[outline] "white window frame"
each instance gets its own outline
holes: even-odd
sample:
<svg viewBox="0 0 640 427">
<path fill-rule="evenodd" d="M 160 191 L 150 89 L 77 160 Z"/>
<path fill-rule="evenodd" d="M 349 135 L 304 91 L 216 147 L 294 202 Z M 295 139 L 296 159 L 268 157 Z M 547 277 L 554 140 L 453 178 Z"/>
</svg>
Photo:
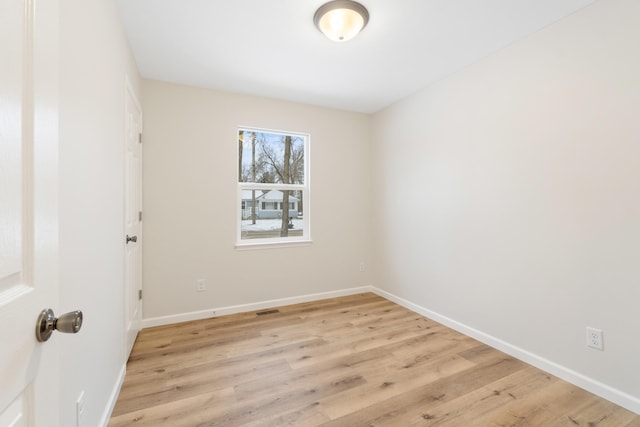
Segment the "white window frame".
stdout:
<svg viewBox="0 0 640 427">
<path fill-rule="evenodd" d="M 236 171 L 235 178 L 237 185 L 236 216 L 237 220 L 236 241 L 236 249 L 242 250 L 247 249 L 256 249 L 276 247 L 302 246 L 311 244 L 310 183 L 310 143 L 311 135 L 307 133 L 253 127 L 248 126 L 237 126 L 234 139 L 237 143 L 239 131 L 288 135 L 300 137 L 304 140 L 304 184 L 281 184 L 247 183 L 238 181 L 240 164 L 238 157 L 238 149 L 235 150 L 235 157 Z M 270 238 L 242 239 L 241 233 L 242 229 L 242 196 L 243 190 L 275 190 L 284 191 L 289 190 L 302 191 L 302 210 L 303 232 L 301 236 L 276 237 Z M 300 202 L 296 201 L 296 210 Z"/>
</svg>

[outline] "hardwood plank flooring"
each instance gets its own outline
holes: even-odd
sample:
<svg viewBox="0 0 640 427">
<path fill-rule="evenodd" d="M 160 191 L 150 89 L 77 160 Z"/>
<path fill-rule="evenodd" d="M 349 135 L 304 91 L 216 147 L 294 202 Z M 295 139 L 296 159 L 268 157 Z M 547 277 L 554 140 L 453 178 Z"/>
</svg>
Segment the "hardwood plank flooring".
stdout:
<svg viewBox="0 0 640 427">
<path fill-rule="evenodd" d="M 347 427 L 374 426 L 537 426 L 640 427 L 640 416 L 380 297 L 369 293 L 282 307 L 266 314 L 246 313 L 141 330 L 128 363 L 126 378 L 109 423 L 111 427 L 129 426 L 214 427 L 334 426 Z"/>
</svg>

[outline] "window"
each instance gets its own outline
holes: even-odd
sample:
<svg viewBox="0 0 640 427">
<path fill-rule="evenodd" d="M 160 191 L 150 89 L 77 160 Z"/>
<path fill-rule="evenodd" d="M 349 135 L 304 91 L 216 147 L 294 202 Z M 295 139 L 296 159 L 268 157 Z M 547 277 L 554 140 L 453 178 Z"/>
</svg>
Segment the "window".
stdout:
<svg viewBox="0 0 640 427">
<path fill-rule="evenodd" d="M 309 135 L 305 134 L 248 128 L 238 128 L 238 204 L 239 208 L 238 219 L 238 246 L 262 244 L 309 241 L 309 189 L 308 158 Z"/>
</svg>

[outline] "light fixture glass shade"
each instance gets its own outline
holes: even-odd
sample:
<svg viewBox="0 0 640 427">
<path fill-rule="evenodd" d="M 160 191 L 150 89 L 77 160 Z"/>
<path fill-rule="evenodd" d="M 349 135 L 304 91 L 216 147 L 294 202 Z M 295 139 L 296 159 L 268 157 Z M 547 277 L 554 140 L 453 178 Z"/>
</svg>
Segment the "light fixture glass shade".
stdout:
<svg viewBox="0 0 640 427">
<path fill-rule="evenodd" d="M 367 9 L 357 2 L 346 0 L 337 0 L 325 4 L 318 9 L 314 17 L 314 22 L 318 29 L 331 40 L 339 42 L 348 41 L 354 37 L 367 25 L 369 17 Z"/>
</svg>

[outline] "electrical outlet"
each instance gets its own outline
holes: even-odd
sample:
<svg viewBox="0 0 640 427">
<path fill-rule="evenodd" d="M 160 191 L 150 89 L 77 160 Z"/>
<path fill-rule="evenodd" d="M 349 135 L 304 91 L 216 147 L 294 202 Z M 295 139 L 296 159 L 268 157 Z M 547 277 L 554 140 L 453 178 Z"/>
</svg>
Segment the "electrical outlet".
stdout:
<svg viewBox="0 0 640 427">
<path fill-rule="evenodd" d="M 596 349 L 600 350 L 604 350 L 603 345 L 603 332 L 602 330 L 590 327 L 586 327 L 586 340 L 587 346 Z"/>
<path fill-rule="evenodd" d="M 365 270 L 365 264 L 364 262 L 360 262 L 359 269 L 360 272 L 364 272 Z"/>
<path fill-rule="evenodd" d="M 86 392 L 82 391 L 79 396 L 76 402 L 76 427 L 83 427 L 84 425 L 84 420 L 83 422 L 85 411 L 85 393 Z"/>
<path fill-rule="evenodd" d="M 199 293 L 200 292 L 206 291 L 206 283 L 204 279 L 198 279 L 196 282 L 196 289 Z"/>
</svg>

